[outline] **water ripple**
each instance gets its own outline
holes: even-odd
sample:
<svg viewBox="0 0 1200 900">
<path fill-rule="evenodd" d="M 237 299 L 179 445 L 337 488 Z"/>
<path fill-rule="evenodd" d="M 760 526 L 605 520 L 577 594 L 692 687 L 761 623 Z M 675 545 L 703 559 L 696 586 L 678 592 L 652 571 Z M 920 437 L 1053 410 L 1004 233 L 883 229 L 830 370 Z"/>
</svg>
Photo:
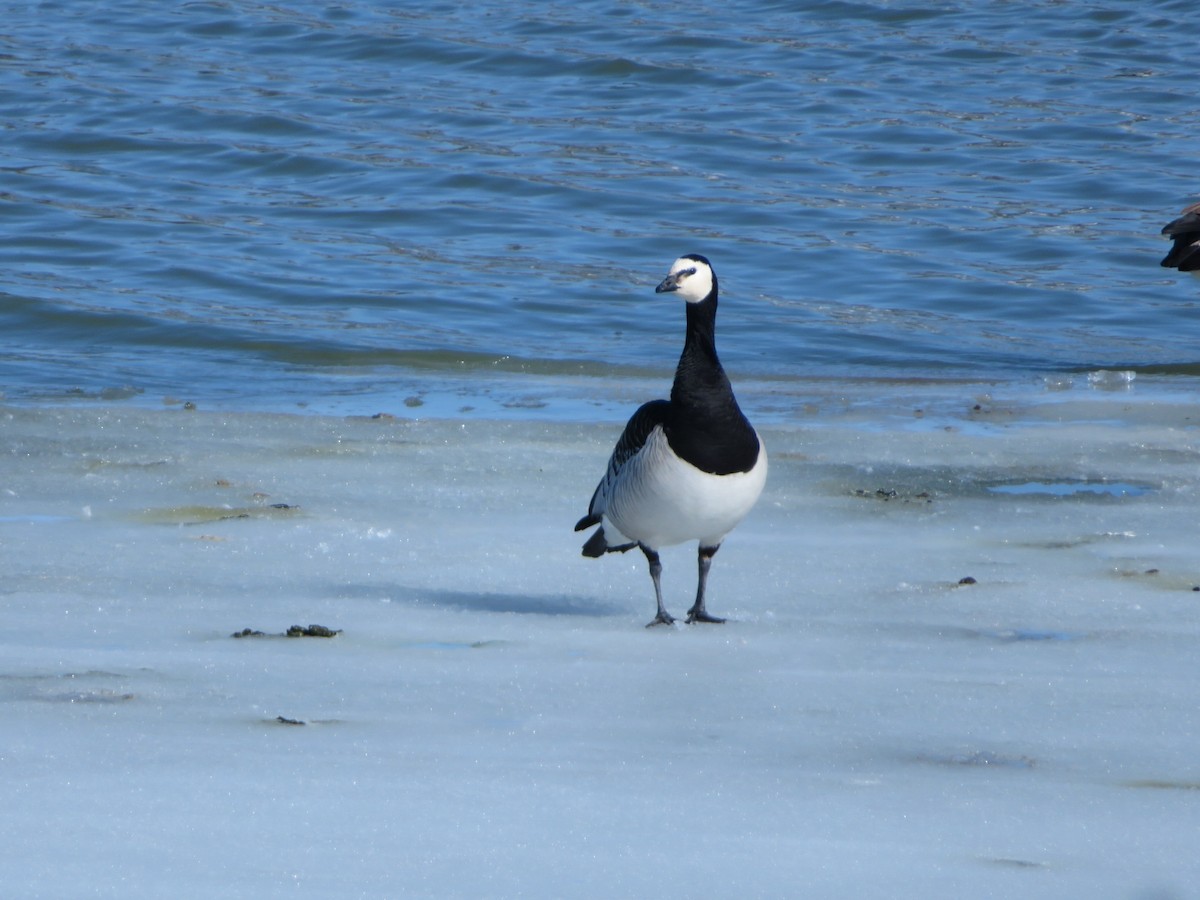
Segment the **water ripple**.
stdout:
<svg viewBox="0 0 1200 900">
<path fill-rule="evenodd" d="M 956 2 L 936 7 L 867 3 L 701 5 L 685 19 L 656 4 L 498 4 L 394 10 L 354 0 L 338 5 L 195 2 L 153 8 L 121 1 L 98 9 L 50 1 L 10 10 L 0 45 L 7 69 L 1 102 L 0 199 L 8 226 L 0 251 L 0 318 L 9 337 L 0 382 L 8 397 L 129 383 L 153 393 L 205 393 L 243 392 L 290 401 L 323 393 L 325 355 L 367 358 L 410 381 L 438 377 L 409 359 L 513 358 L 560 366 L 604 359 L 610 372 L 670 370 L 679 323 L 649 288 L 680 251 L 708 252 L 723 278 L 723 355 L 743 376 L 1021 374 L 1106 368 L 1192 373 L 1195 283 L 1159 270 L 1160 228 L 1197 190 L 1190 163 L 1197 122 L 1190 55 L 1174 35 L 1187 6 L 1167 0 L 1129 9 L 1070 9 L 1048 0 L 1017 6 Z"/>
</svg>

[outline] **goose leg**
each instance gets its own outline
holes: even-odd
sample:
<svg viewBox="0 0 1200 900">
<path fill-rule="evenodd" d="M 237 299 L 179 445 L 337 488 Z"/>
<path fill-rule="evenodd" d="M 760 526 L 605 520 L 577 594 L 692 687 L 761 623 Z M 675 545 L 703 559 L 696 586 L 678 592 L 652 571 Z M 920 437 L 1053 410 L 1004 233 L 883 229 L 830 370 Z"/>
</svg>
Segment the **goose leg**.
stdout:
<svg viewBox="0 0 1200 900">
<path fill-rule="evenodd" d="M 666 611 L 663 603 L 660 580 L 662 568 L 658 553 L 643 544 L 639 544 L 648 561 L 650 574 L 653 582 L 657 605 L 657 613 L 655 619 L 648 623 L 646 627 L 650 627 L 661 624 L 669 625 L 674 623 L 675 619 Z"/>
<path fill-rule="evenodd" d="M 697 593 L 695 602 L 689 611 L 686 620 L 689 624 L 698 622 L 707 623 L 723 623 L 726 619 L 713 616 L 707 613 L 705 606 L 705 600 L 706 584 L 712 559 L 719 548 L 719 545 L 712 547 L 700 546 L 698 552 L 698 582 Z"/>
</svg>

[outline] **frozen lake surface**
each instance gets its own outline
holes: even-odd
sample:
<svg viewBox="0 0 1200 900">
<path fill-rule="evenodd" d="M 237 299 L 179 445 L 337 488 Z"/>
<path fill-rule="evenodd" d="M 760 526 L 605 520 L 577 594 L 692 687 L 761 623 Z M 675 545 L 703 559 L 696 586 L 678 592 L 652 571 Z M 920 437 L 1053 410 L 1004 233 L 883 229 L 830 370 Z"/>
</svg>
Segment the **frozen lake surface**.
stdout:
<svg viewBox="0 0 1200 900">
<path fill-rule="evenodd" d="M 0 883 L 5 897 L 406 897 L 1196 897 L 1200 716 L 1196 700 L 1200 570 L 1196 547 L 1200 404 L 1154 389 L 1027 391 L 992 397 L 970 387 L 824 384 L 788 422 L 764 430 L 773 470 L 760 506 L 728 540 L 714 564 L 709 606 L 730 624 L 647 630 L 653 592 L 640 554 L 584 560 L 573 532 L 619 428 L 608 424 L 347 418 L 91 406 L 0 409 L 0 542 L 4 627 L 0 641 L 0 764 L 7 795 L 0 823 Z M 695 587 L 693 547 L 663 552 L 668 607 L 682 613 Z M 333 638 L 272 636 L 313 623 L 341 631 Z"/>
</svg>

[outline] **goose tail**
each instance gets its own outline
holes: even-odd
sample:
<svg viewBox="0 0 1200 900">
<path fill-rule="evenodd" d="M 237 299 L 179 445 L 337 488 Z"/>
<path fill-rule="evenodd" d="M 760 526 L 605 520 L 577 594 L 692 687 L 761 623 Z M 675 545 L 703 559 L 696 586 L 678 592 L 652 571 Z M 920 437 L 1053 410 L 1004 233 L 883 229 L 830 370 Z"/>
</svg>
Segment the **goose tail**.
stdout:
<svg viewBox="0 0 1200 900">
<path fill-rule="evenodd" d="M 588 539 L 583 546 L 581 555 L 591 558 L 598 558 L 609 552 L 625 552 L 637 546 L 637 542 L 629 542 L 613 545 L 609 544 L 603 524 Z M 581 519 L 575 526 L 575 530 L 579 531 L 601 522 L 601 517 L 592 514 Z"/>
</svg>

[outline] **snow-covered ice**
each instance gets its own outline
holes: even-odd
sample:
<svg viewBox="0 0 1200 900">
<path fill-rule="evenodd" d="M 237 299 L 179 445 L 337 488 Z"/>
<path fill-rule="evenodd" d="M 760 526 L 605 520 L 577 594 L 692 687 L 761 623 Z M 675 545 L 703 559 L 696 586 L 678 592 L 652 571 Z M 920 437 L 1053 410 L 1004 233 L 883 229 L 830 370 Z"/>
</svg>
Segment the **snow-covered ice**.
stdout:
<svg viewBox="0 0 1200 900">
<path fill-rule="evenodd" d="M 1087 388 L 982 397 L 972 386 L 814 385 L 812 398 L 762 431 L 771 451 L 772 475 L 759 507 L 729 538 L 714 562 L 709 605 L 728 625 L 646 629 L 654 599 L 641 554 L 584 560 L 572 525 L 583 511 L 621 424 L 346 418 L 88 406 L 0 409 L 0 767 L 6 794 L 0 824 L 0 893 L 5 897 L 860 897 L 1184 898 L 1198 896 L 1200 555 L 1196 547 L 1200 406 L 1185 396 Z M 664 588 L 673 613 L 687 608 L 695 583 L 694 547 L 664 551 Z M 230 637 L 245 627 L 275 634 L 311 622 L 342 630 L 335 638 Z"/>
</svg>

